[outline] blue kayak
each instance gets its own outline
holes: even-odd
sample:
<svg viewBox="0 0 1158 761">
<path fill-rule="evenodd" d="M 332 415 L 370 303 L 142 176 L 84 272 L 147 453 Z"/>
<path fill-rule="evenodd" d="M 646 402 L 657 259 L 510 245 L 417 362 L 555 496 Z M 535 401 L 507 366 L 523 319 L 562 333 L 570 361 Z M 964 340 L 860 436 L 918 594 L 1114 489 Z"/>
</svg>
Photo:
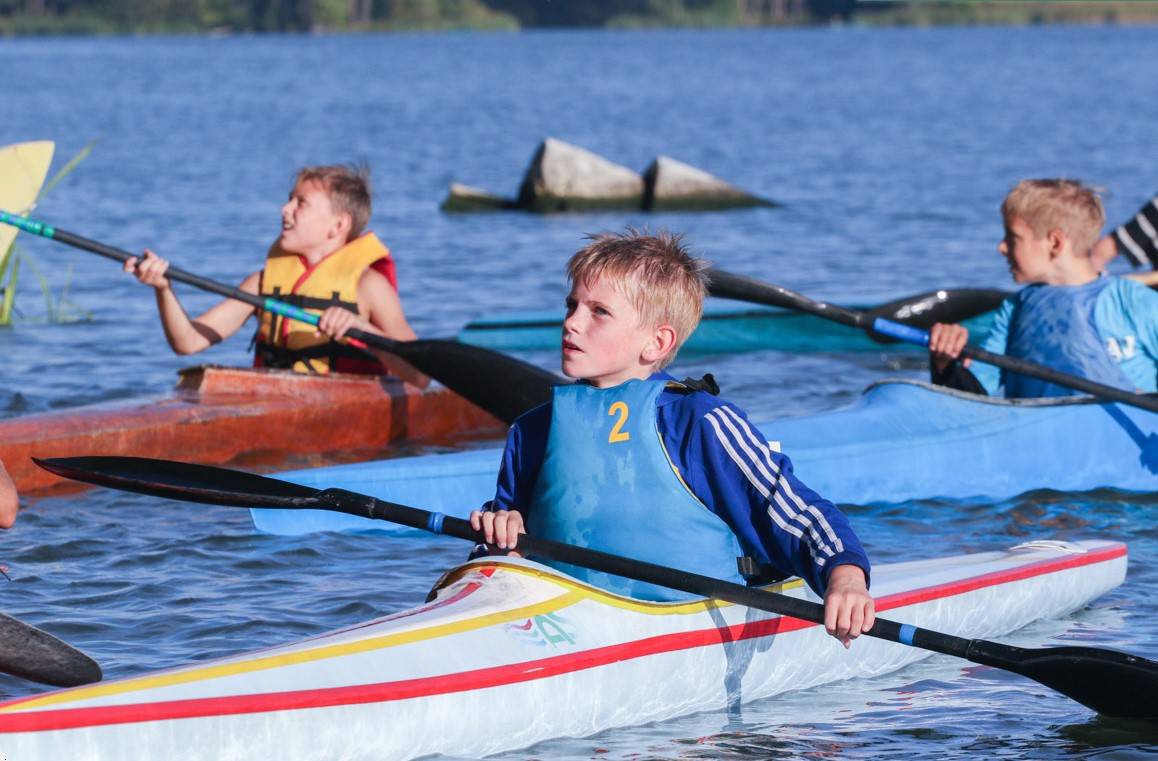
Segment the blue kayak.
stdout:
<svg viewBox="0 0 1158 761">
<path fill-rule="evenodd" d="M 892 380 L 872 384 L 858 401 L 845 409 L 757 424 L 793 462 L 796 474 L 811 488 L 837 503 L 861 504 L 941 497 L 1002 499 L 1032 490 L 1085 491 L 1105 487 L 1128 491 L 1158 490 L 1158 414 L 1084 397 L 1010 400 L 973 395 L 914 381 Z M 489 449 L 351 464 L 283 473 L 280 478 L 316 488 L 338 487 L 461 517 L 493 496 L 501 449 Z M 406 531 L 383 523 L 329 511 L 252 510 L 256 528 L 267 533 L 284 534 L 352 530 Z"/>
<path fill-rule="evenodd" d="M 890 350 L 910 351 L 922 348 L 863 331 L 854 330 L 825 318 L 781 308 L 709 302 L 698 327 L 681 349 L 681 353 L 730 353 L 773 349 L 796 353 L 830 352 L 835 353 Z M 935 322 L 960 322 L 970 330 L 971 335 L 983 335 L 988 332 L 997 307 L 1008 293 L 987 289 L 950 289 L 921 294 L 875 307 L 858 306 L 854 308 L 927 329 Z M 474 320 L 463 327 L 458 336 L 459 341 L 500 351 L 533 351 L 559 349 L 563 314 L 557 310 L 506 313 Z"/>
</svg>

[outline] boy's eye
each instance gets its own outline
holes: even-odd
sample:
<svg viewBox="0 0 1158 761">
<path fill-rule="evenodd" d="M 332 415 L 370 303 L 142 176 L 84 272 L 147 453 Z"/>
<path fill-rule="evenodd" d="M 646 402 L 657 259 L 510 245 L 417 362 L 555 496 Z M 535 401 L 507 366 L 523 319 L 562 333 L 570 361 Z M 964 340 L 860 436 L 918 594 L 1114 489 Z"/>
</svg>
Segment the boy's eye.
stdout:
<svg viewBox="0 0 1158 761">
<path fill-rule="evenodd" d="M 577 306 L 577 302 L 573 299 L 567 298 L 565 302 L 566 313 L 569 315 L 573 313 Z"/>
<path fill-rule="evenodd" d="M 605 308 L 600 306 L 596 306 L 593 311 L 596 315 L 605 316 L 609 316 L 610 312 Z"/>
</svg>

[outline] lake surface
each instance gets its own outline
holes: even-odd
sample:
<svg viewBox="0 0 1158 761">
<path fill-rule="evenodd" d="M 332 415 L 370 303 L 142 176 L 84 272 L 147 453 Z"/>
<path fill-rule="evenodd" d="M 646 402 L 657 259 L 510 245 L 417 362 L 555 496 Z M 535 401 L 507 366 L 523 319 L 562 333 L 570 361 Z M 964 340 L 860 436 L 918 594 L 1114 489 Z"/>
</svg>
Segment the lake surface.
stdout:
<svg viewBox="0 0 1158 761">
<path fill-rule="evenodd" d="M 864 303 L 949 286 L 1011 287 L 996 245 L 1002 231 L 997 209 L 1008 188 L 1025 176 L 1073 176 L 1106 188 L 1110 223 L 1125 221 L 1158 187 L 1154 81 L 1158 81 L 1158 35 L 1145 28 L 567 32 L 374 36 L 2 40 L 0 62 L 8 95 L 0 143 L 55 139 L 59 165 L 94 139 L 93 154 L 39 206 L 38 219 L 132 251 L 149 245 L 186 270 L 235 283 L 256 268 L 279 227 L 279 209 L 299 165 L 365 160 L 375 173 L 374 228 L 397 256 L 402 301 L 421 336 L 446 336 L 479 315 L 562 305 L 564 263 L 588 232 L 646 225 L 684 231 L 695 250 L 724 269 L 751 274 L 823 299 Z M 0 555 L 13 582 L 0 581 L 6 613 L 43 626 L 87 651 L 115 678 L 296 639 L 417 604 L 437 576 L 466 553 L 456 543 L 330 534 L 291 539 L 254 534 L 246 512 L 95 490 L 74 495 L 27 499 L 17 527 L 0 537 Z M 886 678 L 796 693 L 747 706 L 740 717 L 714 713 L 537 746 L 508 758 L 1128 758 L 1154 755 L 1158 730 L 1100 720 L 1078 705 L 1002 673 L 936 657 Z M 1043 622 L 1006 639 L 1027 645 L 1079 641 L 1158 658 L 1158 498 L 1105 491 L 1088 494 L 1033 493 L 997 504 L 946 500 L 847 507 L 875 562 L 1003 548 L 1030 539 L 1110 538 L 1130 543 L 1132 564 L 1125 586 L 1062 621 Z M 29 266 L 22 272 L 19 324 L 0 332 L 6 365 L 0 390 L 0 416 L 164 392 L 187 361 L 170 355 L 156 320 L 152 296 L 104 259 L 25 237 L 24 249 L 56 294 L 69 279 L 68 299 L 93 314 L 86 323 L 51 325 Z M 437 207 L 452 180 L 513 194 L 538 141 L 558 136 L 640 171 L 657 154 L 671 155 L 784 204 L 782 208 L 708 214 L 442 215 Z M 760 420 L 841 406 L 880 376 L 922 377 L 917 355 L 792 355 L 764 352 L 677 362 L 675 373 L 715 372 L 726 394 Z M 237 337 L 197 359 L 246 365 L 246 339 Z M 190 312 L 205 308 L 215 297 L 181 289 Z M 3 694 L 28 694 L 29 684 L 0 678 Z"/>
</svg>

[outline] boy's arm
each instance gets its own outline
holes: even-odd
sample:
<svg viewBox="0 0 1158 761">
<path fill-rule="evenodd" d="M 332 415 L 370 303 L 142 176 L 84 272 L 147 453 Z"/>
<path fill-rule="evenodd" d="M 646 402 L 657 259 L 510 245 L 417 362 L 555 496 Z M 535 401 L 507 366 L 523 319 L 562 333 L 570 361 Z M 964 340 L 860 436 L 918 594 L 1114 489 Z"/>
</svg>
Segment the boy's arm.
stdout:
<svg viewBox="0 0 1158 761">
<path fill-rule="evenodd" d="M 0 528 L 5 529 L 11 528 L 15 523 L 19 507 L 19 497 L 16 487 L 4 466 L 0 461 Z"/>
<path fill-rule="evenodd" d="M 321 315 L 318 330 L 336 339 L 341 338 L 351 328 L 401 341 L 414 341 L 417 337 L 406 318 L 398 294 L 383 275 L 375 270 L 369 268 L 360 276 L 357 300 L 359 311 L 357 315 L 340 307 L 330 307 Z M 371 349 L 372 353 L 395 374 L 415 386 L 426 387 L 430 379 L 396 355 L 377 349 Z"/>
<path fill-rule="evenodd" d="M 164 275 L 170 264 L 147 249 L 140 260 L 134 257 L 124 262 L 124 271 L 134 274 L 139 281 L 154 288 L 158 311 L 167 341 L 176 354 L 185 355 L 200 352 L 235 334 L 256 310 L 252 305 L 232 299 L 224 300 L 194 319 L 190 319 L 173 290 L 170 281 Z M 258 294 L 261 272 L 254 272 L 239 285 L 240 290 L 254 294 Z"/>
<path fill-rule="evenodd" d="M 729 403 L 720 402 L 695 424 L 682 460 L 682 472 L 694 494 L 734 529 L 744 548 L 759 561 L 802 577 L 820 596 L 824 594 L 832 568 L 845 563 L 859 566 L 867 576 L 870 569 L 869 559 L 845 516 L 831 503 L 804 485 L 793 473 L 791 462 L 783 454 L 771 451 L 766 439 L 747 419 L 742 412 Z"/>
<path fill-rule="evenodd" d="M 968 340 L 968 331 L 961 326 L 937 323 L 930 332 L 930 379 L 933 384 L 970 392 L 996 396 L 1001 384 L 1001 372 L 999 368 L 983 363 L 972 363 L 967 359 L 961 362 L 956 359 Z M 998 309 L 991 327 L 979 346 L 992 353 L 1004 354 L 1007 348 L 1009 327 L 1014 306 L 1013 298 L 1005 299 Z"/>
<path fill-rule="evenodd" d="M 524 533 L 524 518 L 530 505 L 545 451 L 550 419 L 550 404 L 545 404 L 520 416 L 509 429 L 497 479 L 495 497 L 480 510 L 471 512 L 470 520 L 475 529 L 486 531 L 488 543 L 495 544 L 503 548 L 516 546 L 518 533 Z M 472 558 L 484 553 L 486 548 L 476 547 Z"/>
<path fill-rule="evenodd" d="M 1158 196 L 1154 196 L 1137 214 L 1132 220 L 1118 227 L 1108 238 L 1112 238 L 1116 249 L 1114 253 L 1121 252 L 1128 258 L 1134 267 L 1147 266 L 1158 270 Z M 1095 257 L 1100 252 L 1108 253 L 1108 244 L 1099 243 L 1095 250 Z"/>
<path fill-rule="evenodd" d="M 845 516 L 830 502 L 806 487 L 793 473 L 791 463 L 783 454 L 771 451 L 766 439 L 735 406 L 721 402 L 698 422 L 681 459 L 693 492 L 734 530 L 746 552 L 753 554 L 757 561 L 800 576 L 825 602 L 826 630 L 847 645 L 874 622 L 874 604 L 868 592 L 870 560 Z"/>
</svg>

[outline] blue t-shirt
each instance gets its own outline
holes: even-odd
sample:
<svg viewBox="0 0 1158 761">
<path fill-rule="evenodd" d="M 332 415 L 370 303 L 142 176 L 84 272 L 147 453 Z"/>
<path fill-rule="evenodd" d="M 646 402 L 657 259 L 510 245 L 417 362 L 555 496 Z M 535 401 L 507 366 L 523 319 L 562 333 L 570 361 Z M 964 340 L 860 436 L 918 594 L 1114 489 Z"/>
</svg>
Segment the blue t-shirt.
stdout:
<svg viewBox="0 0 1158 761">
<path fill-rule="evenodd" d="M 675 469 L 698 500 L 729 525 L 746 553 L 760 563 L 800 577 L 818 594 L 823 595 L 831 569 L 842 564 L 858 565 L 869 578 L 870 560 L 845 516 L 830 502 L 808 488 L 794 475 L 789 457 L 770 449 L 768 441 L 736 406 L 707 393 L 667 389 L 657 399 L 657 426 L 665 449 Z M 493 508 L 518 510 L 527 518 L 546 447 L 552 411 L 548 402 L 518 417 L 508 433 Z M 695 551 L 693 537 L 687 546 L 670 548 L 673 553 Z M 675 381 L 667 373 L 655 373 L 651 380 Z"/>
</svg>

